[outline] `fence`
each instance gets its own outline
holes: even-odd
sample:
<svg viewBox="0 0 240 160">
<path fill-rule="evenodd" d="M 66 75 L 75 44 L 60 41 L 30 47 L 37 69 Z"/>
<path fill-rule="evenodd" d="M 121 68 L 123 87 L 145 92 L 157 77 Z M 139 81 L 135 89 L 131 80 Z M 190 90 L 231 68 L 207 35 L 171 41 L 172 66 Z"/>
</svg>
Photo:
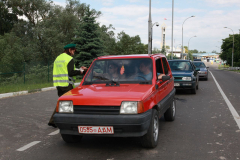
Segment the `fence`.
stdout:
<svg viewBox="0 0 240 160">
<path fill-rule="evenodd" d="M 46 62 L 27 62 L 16 64 L 17 68 L 12 65 L 6 65 L 0 64 L 0 86 L 8 84 L 12 84 L 16 83 L 21 84 L 31 84 L 44 83 L 48 83 L 52 82 L 52 81 L 53 61 L 50 61 Z"/>
</svg>

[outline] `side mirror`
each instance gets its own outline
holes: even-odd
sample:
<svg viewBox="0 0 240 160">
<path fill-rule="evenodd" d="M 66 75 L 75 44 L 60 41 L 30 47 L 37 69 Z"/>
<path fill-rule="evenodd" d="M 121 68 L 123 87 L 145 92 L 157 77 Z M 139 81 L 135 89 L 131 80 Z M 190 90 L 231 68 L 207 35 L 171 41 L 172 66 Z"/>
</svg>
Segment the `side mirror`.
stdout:
<svg viewBox="0 0 240 160">
<path fill-rule="evenodd" d="M 199 71 L 200 71 L 200 68 L 197 68 L 194 70 Z"/>
<path fill-rule="evenodd" d="M 162 76 L 162 81 L 164 82 L 168 80 L 170 80 L 170 76 Z"/>
</svg>

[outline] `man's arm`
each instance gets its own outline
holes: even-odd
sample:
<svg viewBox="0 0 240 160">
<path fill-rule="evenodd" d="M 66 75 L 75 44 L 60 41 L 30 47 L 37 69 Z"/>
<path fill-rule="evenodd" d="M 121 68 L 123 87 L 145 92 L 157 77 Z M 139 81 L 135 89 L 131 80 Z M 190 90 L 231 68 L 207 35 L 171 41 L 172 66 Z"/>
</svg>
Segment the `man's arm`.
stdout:
<svg viewBox="0 0 240 160">
<path fill-rule="evenodd" d="M 165 74 L 157 73 L 157 76 L 160 81 L 162 78 L 162 76 L 165 76 Z"/>
<path fill-rule="evenodd" d="M 68 68 L 68 73 L 69 77 L 72 77 L 77 75 L 81 75 L 81 71 L 77 70 L 74 70 L 74 60 L 73 59 L 68 63 L 67 70 Z"/>
</svg>

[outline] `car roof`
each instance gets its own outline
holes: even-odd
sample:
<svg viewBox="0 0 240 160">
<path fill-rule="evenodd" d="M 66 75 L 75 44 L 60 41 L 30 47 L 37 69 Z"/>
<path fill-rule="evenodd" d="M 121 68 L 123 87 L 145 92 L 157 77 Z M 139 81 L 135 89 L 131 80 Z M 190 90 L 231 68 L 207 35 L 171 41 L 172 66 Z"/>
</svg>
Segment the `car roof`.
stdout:
<svg viewBox="0 0 240 160">
<path fill-rule="evenodd" d="M 149 54 L 151 55 L 145 54 L 134 54 L 132 55 L 111 55 L 98 57 L 97 59 L 118 59 L 133 58 L 151 58 L 149 57 L 158 58 L 165 57 L 165 55 L 161 54 Z"/>
<path fill-rule="evenodd" d="M 173 60 L 167 60 L 170 61 L 180 61 L 187 62 L 191 62 L 191 60 L 187 60 L 179 59 L 175 59 Z"/>
</svg>

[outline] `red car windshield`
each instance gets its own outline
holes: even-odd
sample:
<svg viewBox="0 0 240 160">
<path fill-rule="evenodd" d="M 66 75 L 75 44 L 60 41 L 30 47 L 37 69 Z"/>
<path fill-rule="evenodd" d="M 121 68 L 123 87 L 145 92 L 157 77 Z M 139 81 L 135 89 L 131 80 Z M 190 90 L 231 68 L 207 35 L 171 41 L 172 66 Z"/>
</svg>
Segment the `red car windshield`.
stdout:
<svg viewBox="0 0 240 160">
<path fill-rule="evenodd" d="M 88 72 L 84 80 L 84 82 L 97 83 L 105 83 L 110 81 L 122 83 L 127 82 L 135 83 L 134 82 L 138 83 L 144 81 L 151 81 L 153 76 L 153 67 L 152 60 L 149 58 L 140 58 L 138 59 L 114 59 L 108 60 L 110 59 L 98 60 L 94 61 L 94 62 Z"/>
</svg>

